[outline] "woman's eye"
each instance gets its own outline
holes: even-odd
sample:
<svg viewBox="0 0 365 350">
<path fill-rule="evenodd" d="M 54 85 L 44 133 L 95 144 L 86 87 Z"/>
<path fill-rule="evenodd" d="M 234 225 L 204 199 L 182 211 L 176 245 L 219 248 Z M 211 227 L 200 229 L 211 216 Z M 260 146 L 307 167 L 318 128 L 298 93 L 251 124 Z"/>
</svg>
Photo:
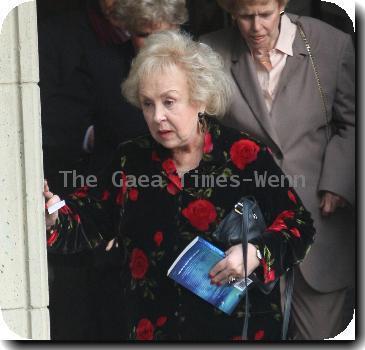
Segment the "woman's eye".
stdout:
<svg viewBox="0 0 365 350">
<path fill-rule="evenodd" d="M 263 18 L 269 18 L 271 15 L 271 13 L 265 13 L 260 16 Z"/>
<path fill-rule="evenodd" d="M 249 15 L 247 15 L 243 14 L 238 17 L 242 20 L 248 20 L 252 19 L 253 16 Z"/>
<path fill-rule="evenodd" d="M 151 106 L 151 102 L 148 101 L 144 101 L 142 104 L 144 108 L 147 108 Z"/>
<path fill-rule="evenodd" d="M 165 100 L 164 104 L 166 105 L 164 106 L 171 107 L 174 103 L 174 101 L 172 100 Z"/>
</svg>

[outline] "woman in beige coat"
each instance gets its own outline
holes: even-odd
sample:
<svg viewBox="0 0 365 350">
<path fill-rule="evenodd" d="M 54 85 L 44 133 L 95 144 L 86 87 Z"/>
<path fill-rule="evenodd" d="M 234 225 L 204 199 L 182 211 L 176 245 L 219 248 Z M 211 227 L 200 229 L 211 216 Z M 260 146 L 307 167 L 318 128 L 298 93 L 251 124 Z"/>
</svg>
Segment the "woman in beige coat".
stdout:
<svg viewBox="0 0 365 350">
<path fill-rule="evenodd" d="M 305 205 L 314 217 L 317 234 L 316 241 L 307 257 L 296 272 L 292 319 L 294 325 L 292 336 L 296 339 L 322 339 L 336 336 L 343 328 L 342 321 L 346 292 L 354 282 L 355 251 L 354 246 L 354 215 L 353 208 L 355 197 L 355 143 L 354 52 L 351 37 L 322 22 L 309 17 L 301 17 L 283 13 L 288 0 L 219 0 L 220 5 L 230 13 L 235 23 L 233 27 L 204 36 L 201 40 L 219 52 L 223 58 L 227 69 L 235 81 L 235 97 L 231 108 L 224 121 L 228 125 L 248 132 L 268 145 L 272 150 L 276 161 L 293 182 Z M 305 42 L 309 43 L 314 63 L 314 67 Z"/>
</svg>

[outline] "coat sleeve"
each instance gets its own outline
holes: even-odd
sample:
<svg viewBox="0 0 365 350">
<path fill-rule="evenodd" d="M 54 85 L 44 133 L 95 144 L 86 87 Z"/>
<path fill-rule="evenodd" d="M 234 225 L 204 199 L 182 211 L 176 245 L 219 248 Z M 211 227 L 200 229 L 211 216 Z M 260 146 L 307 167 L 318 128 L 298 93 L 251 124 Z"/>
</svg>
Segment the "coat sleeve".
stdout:
<svg viewBox="0 0 365 350">
<path fill-rule="evenodd" d="M 332 119 L 330 122 L 331 129 L 334 130 L 326 149 L 323 164 L 321 176 L 318 188 L 319 191 L 330 191 L 339 195 L 346 199 L 350 204 L 354 205 L 355 195 L 355 91 L 355 61 L 353 44 L 350 36 L 346 36 L 342 50 L 339 55 L 337 74 L 336 89 L 332 107 Z"/>
<path fill-rule="evenodd" d="M 119 232 L 120 217 L 124 214 L 125 201 L 127 198 L 126 179 L 124 172 L 121 168 L 121 163 L 123 158 L 118 151 L 113 161 L 97 178 L 92 185 L 82 187 L 77 189 L 65 198 L 66 205 L 58 211 L 59 217 L 55 225 L 47 234 L 47 248 L 49 253 L 66 254 L 70 254 L 92 249 L 117 237 Z"/>
<path fill-rule="evenodd" d="M 274 160 L 270 153 L 266 148 L 262 148 L 258 155 L 258 158 L 252 166 L 251 183 L 253 187 L 252 192 L 257 200 L 265 218 L 267 227 L 263 234 L 259 237 L 250 241 L 253 244 L 260 250 L 262 258 L 260 261 L 260 266 L 256 271 L 259 277 L 266 283 L 270 282 L 282 274 L 294 265 L 300 263 L 306 255 L 314 239 L 315 230 L 313 226 L 313 221 L 310 214 L 304 207 L 300 199 L 293 188 L 290 185 L 290 178 L 285 176 Z"/>
</svg>

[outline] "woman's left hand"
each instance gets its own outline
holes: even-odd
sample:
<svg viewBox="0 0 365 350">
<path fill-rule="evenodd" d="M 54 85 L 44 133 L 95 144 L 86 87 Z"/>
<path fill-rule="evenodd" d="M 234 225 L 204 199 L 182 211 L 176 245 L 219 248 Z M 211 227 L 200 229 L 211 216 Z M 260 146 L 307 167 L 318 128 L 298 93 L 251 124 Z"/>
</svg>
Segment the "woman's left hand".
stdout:
<svg viewBox="0 0 365 350">
<path fill-rule="evenodd" d="M 60 197 L 57 195 L 55 195 L 51 192 L 50 192 L 47 180 L 44 180 L 44 186 L 43 195 L 45 199 L 45 211 L 46 229 L 49 230 L 54 226 L 58 217 L 58 211 L 55 212 L 51 214 L 48 213 L 47 208 L 56 203 L 60 202 Z"/>
<path fill-rule="evenodd" d="M 346 206 L 346 200 L 342 197 L 334 193 L 327 191 L 323 193 L 320 204 L 320 208 L 321 210 L 322 216 L 328 216 L 334 213 L 337 209 L 338 208 L 342 208 Z"/>
<path fill-rule="evenodd" d="M 243 258 L 242 243 L 237 245 L 233 246 L 228 250 L 226 252 L 226 257 L 218 263 L 213 267 L 209 274 L 211 278 L 211 283 L 214 284 L 221 285 L 229 282 L 229 279 L 233 277 L 238 278 L 244 277 L 244 267 Z M 260 265 L 260 261 L 257 257 L 257 250 L 255 246 L 249 243 L 248 242 L 247 259 L 247 274 L 249 275 Z"/>
</svg>

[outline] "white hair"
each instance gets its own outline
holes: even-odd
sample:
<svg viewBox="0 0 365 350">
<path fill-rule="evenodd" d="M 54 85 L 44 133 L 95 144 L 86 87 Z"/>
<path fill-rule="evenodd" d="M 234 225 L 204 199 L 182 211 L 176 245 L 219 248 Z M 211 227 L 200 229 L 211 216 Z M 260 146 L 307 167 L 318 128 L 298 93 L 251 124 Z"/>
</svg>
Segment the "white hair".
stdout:
<svg viewBox="0 0 365 350">
<path fill-rule="evenodd" d="M 116 12 L 119 18 L 124 24 L 127 29 L 132 32 L 137 32 L 147 25 L 155 25 L 163 22 L 179 26 L 188 21 L 188 12 L 186 6 L 186 0 L 125 0 L 123 1 L 119 1 L 116 6 Z"/>
<path fill-rule="evenodd" d="M 125 98 L 132 104 L 140 108 L 139 93 L 139 88 L 142 80 L 154 73 L 155 74 L 176 66 L 182 69 L 186 76 L 188 82 L 190 102 L 206 105 L 206 114 L 217 116 L 223 116 L 226 112 L 230 104 L 232 93 L 232 81 L 228 74 L 224 71 L 223 62 L 220 56 L 207 45 L 192 41 L 192 39 L 188 34 L 171 30 L 156 33 L 151 35 L 146 39 L 144 47 L 140 51 L 134 60 L 128 78 L 122 83 L 122 92 Z"/>
</svg>

